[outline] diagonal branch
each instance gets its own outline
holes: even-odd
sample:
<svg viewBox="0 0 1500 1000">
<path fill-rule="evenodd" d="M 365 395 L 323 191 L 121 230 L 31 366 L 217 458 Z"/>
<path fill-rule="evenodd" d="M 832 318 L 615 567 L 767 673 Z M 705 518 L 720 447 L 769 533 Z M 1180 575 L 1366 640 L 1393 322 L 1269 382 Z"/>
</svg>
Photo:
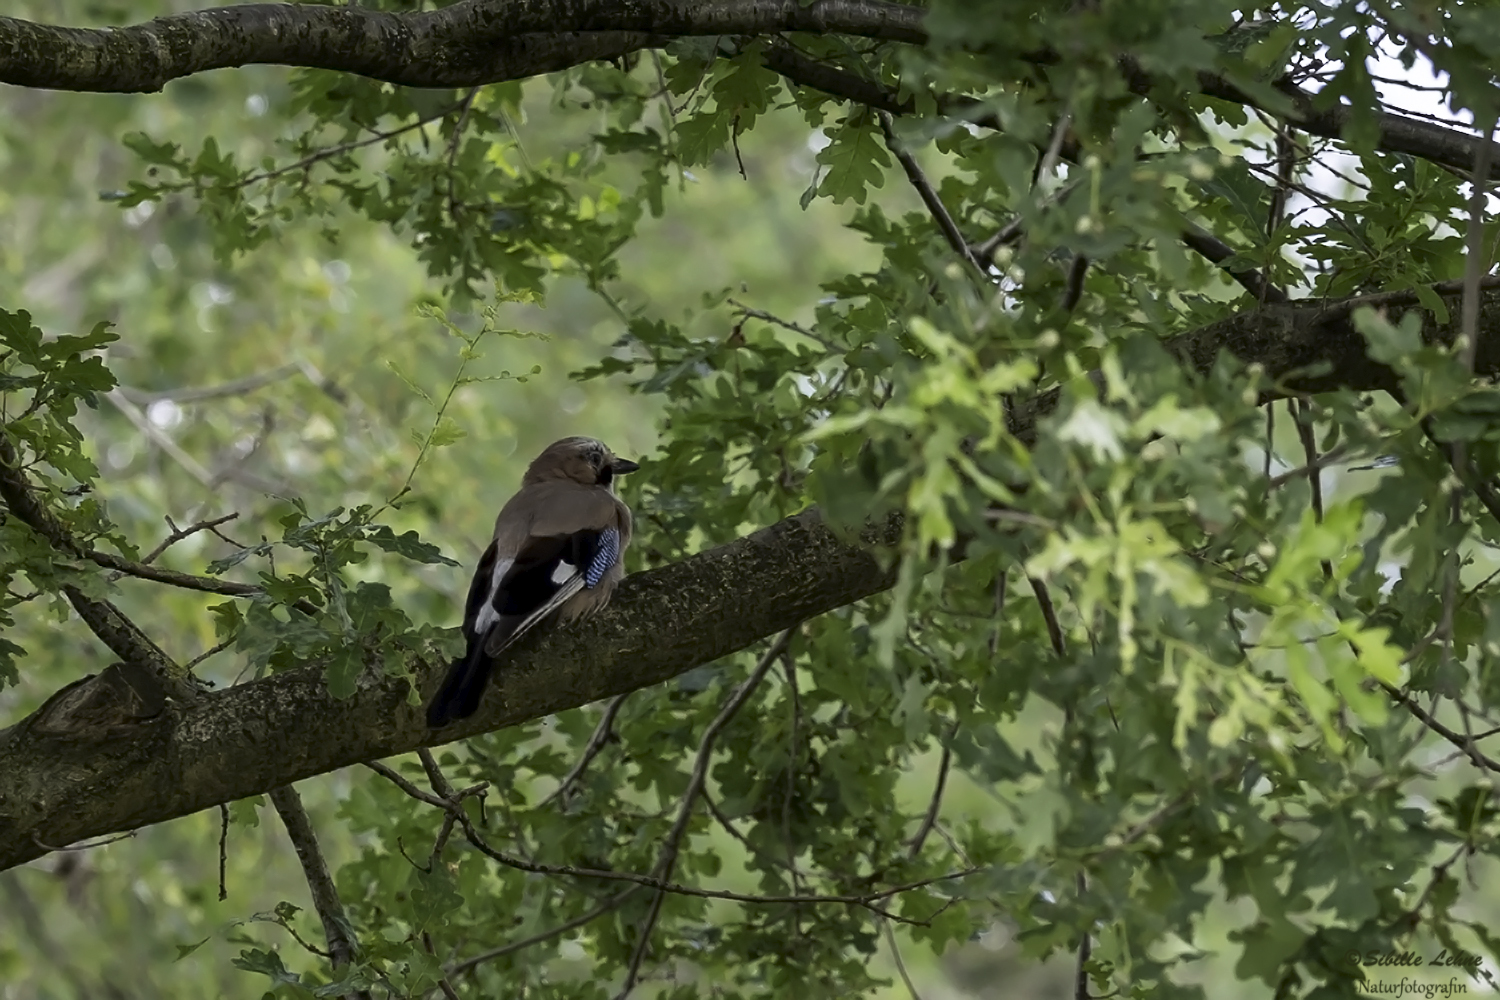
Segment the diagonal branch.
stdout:
<svg viewBox="0 0 1500 1000">
<path fill-rule="evenodd" d="M 269 796 L 283 823 L 297 855 L 309 887 L 312 901 L 322 923 L 333 968 L 336 973 L 351 963 L 357 955 L 358 946 L 310 820 L 295 789 L 289 784 L 272 790 Z M 369 1000 L 368 992 L 355 990 L 345 996 L 356 1000 Z"/>
<path fill-rule="evenodd" d="M 192 702 L 199 693 L 188 671 L 178 665 L 109 601 L 91 598 L 70 583 L 61 588 L 77 613 L 99 639 L 128 666 L 136 687 L 148 689 L 144 700 L 154 703 L 163 693 L 184 702 Z M 37 498 L 22 469 L 20 457 L 8 437 L 0 429 L 0 497 L 11 514 L 65 555 L 85 555 L 85 550 L 74 541 L 64 525 Z M 140 567 L 151 572 L 165 572 L 152 567 Z"/>
<path fill-rule="evenodd" d="M 671 880 L 682 841 L 685 837 L 698 799 L 706 784 L 708 770 L 718 736 L 755 691 L 779 656 L 787 649 L 795 630 L 794 626 L 783 632 L 765 653 L 750 674 L 735 690 L 705 730 L 701 739 L 688 785 L 683 794 L 676 818 L 666 837 L 653 875 L 664 881 Z M 622 1000 L 630 994 L 638 980 L 641 966 L 649 949 L 652 933 L 659 917 L 666 893 L 658 889 L 640 927 L 622 988 L 615 999 Z"/>
<path fill-rule="evenodd" d="M 984 271 L 970 250 L 970 246 L 913 155 L 897 137 L 891 115 L 884 111 L 878 111 L 877 115 L 887 148 L 895 157 L 954 252 L 971 267 L 976 274 L 983 277 Z"/>
</svg>

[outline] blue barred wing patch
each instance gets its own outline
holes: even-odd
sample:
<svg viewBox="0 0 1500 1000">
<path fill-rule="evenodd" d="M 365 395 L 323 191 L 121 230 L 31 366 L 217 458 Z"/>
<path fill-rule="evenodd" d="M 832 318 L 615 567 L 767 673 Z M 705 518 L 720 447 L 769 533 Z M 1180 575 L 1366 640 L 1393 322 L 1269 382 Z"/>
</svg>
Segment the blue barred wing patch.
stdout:
<svg viewBox="0 0 1500 1000">
<path fill-rule="evenodd" d="M 593 558 L 584 570 L 584 581 L 587 588 L 593 589 L 613 567 L 619 556 L 619 534 L 616 528 L 606 528 L 599 534 Z"/>
</svg>

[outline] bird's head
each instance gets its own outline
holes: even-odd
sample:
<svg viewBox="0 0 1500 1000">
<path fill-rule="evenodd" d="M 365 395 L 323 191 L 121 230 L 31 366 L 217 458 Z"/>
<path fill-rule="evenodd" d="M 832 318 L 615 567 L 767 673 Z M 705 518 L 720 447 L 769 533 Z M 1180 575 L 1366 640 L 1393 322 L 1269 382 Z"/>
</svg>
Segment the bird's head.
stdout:
<svg viewBox="0 0 1500 1000">
<path fill-rule="evenodd" d="M 568 437 L 555 442 L 543 451 L 530 465 L 523 480 L 523 485 L 559 479 L 571 480 L 583 485 L 596 485 L 612 489 L 615 476 L 636 471 L 639 467 L 637 463 L 617 457 L 599 440 L 587 437 Z"/>
</svg>

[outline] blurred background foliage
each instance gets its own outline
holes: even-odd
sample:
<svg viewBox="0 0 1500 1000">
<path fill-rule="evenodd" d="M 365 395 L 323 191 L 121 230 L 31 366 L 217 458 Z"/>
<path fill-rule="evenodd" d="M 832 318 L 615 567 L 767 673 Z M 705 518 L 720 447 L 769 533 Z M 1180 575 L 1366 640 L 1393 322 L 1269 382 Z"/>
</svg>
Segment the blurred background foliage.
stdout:
<svg viewBox="0 0 1500 1000">
<path fill-rule="evenodd" d="M 1124 41 L 1167 80 L 1216 65 L 1231 8 L 1182 0 L 1050 28 L 1040 6 L 938 4 L 932 51 L 904 56 L 912 77 L 983 91 L 1010 68 L 1004 57 L 1065 31 L 1077 57 L 1040 86 L 990 92 L 1006 131 L 897 123 L 963 228 L 987 236 L 1019 213 L 1028 238 L 996 259 L 1010 297 L 1001 311 L 977 294 L 886 150 L 874 117 L 800 90 L 708 39 L 676 43 L 663 55 L 465 93 L 413 91 L 316 72 L 252 66 L 173 82 L 159 95 L 123 97 L 0 90 L 0 309 L 26 309 L 49 335 L 115 324 L 105 359 L 121 386 L 77 419 L 100 475 L 93 494 L 117 534 L 147 552 L 176 525 L 236 513 L 236 520 L 173 545 L 160 562 L 190 572 L 280 534 L 294 498 L 312 515 L 372 503 L 395 533 L 415 530 L 459 565 L 419 564 L 376 552 L 344 572 L 384 586 L 416 626 L 453 627 L 479 544 L 529 458 L 557 436 L 592 433 L 647 465 L 626 487 L 641 527 L 630 568 L 643 570 L 819 502 L 850 521 L 898 501 L 912 514 L 898 590 L 816 621 L 728 733 L 712 789 L 727 820 L 696 826 L 678 877 L 747 892 L 789 892 L 783 856 L 823 878 L 916 879 L 969 861 L 989 869 L 970 893 L 918 892 L 897 911 L 930 925 L 886 924 L 855 908 L 777 911 L 671 897 L 657 936 L 673 979 L 648 981 L 641 996 L 764 995 L 975 998 L 1072 996 L 1077 930 L 1096 930 L 1101 976 L 1143 995 L 1342 995 L 1353 988 L 1328 956 L 1403 940 L 1391 922 L 1407 905 L 1432 906 L 1439 946 L 1460 918 L 1481 941 L 1500 904 L 1424 871 L 1458 844 L 1493 850 L 1482 792 L 1429 738 L 1358 696 L 1400 653 L 1367 620 L 1412 647 L 1439 617 L 1436 556 L 1461 544 L 1443 523 L 1446 470 L 1391 408 L 1345 393 L 1318 400 L 1309 423 L 1352 455 L 1400 454 L 1398 473 L 1330 472 L 1322 524 L 1301 479 L 1271 491 L 1264 477 L 1302 462 L 1303 440 L 1285 417 L 1267 436 L 1253 372 L 1189 378 L 1154 345 L 1249 305 L 1223 273 L 1179 246 L 1184 219 L 1196 220 L 1298 295 L 1407 288 L 1462 273 L 1458 182 L 1425 163 L 1357 148 L 1325 159 L 1360 176 L 1275 225 L 1263 163 L 1274 136 L 1218 104 L 1152 109 L 1122 93 L 1112 59 Z M 0 997 L 261 996 L 305 996 L 329 971 L 291 936 L 318 939 L 298 865 L 271 810 L 234 802 L 219 901 L 219 816 L 203 813 L 0 875 Z M 755 657 L 747 652 L 631 697 L 578 803 L 544 803 L 595 728 L 598 706 L 471 740 L 439 755 L 457 783 L 490 780 L 489 822 L 512 850 L 553 862 L 650 871 L 702 728 Z M 363 769 L 301 783 L 368 960 L 410 995 L 432 995 L 434 969 L 578 916 L 602 890 L 503 870 L 457 845 L 433 876 L 413 868 L 438 826 L 432 812 Z M 459 985 L 474 995 L 604 997 L 626 963 L 648 899 L 644 892 L 576 935 L 479 964 Z M 0 692 L 0 713 L 17 719 L 60 687 L 110 662 L 55 598 L 16 605 L 21 682 Z M 122 579 L 119 605 L 180 661 L 221 641 L 209 599 Z M 5 13 L 56 24 L 130 23 L 199 4 L 17 0 Z M 1063 383 L 1069 395 L 1032 454 L 1005 442 L 995 397 Z M 1260 66 L 1300 44 L 1339 58 L 1350 21 L 1325 11 L 1298 40 L 1274 32 L 1247 50 Z M 1084 151 L 1047 198 L 1033 198 L 1033 172 L 1065 108 Z M 200 675 L 225 686 L 265 666 L 237 647 L 205 660 Z M 1062 604 L 1069 648 L 1055 652 L 1023 560 Z M 1056 308 L 1074 253 L 1095 261 L 1073 314 Z M 937 834 L 904 856 L 941 773 L 947 775 Z M 1460 645 L 1490 633 L 1487 590 L 1459 615 Z M 986 516 L 999 493 L 1035 520 L 1020 539 Z M 1155 816 L 1163 840 L 1119 851 L 1105 840 Z M 1101 365 L 1118 376 L 1100 399 L 1068 376 Z M 1426 691 L 1485 684 L 1440 662 Z M 972 539 L 964 565 L 943 566 L 942 548 L 960 532 Z M 1471 539 L 1465 584 L 1480 584 L 1491 558 Z M 953 53 L 956 42 L 999 46 L 994 66 Z M 1493 861 L 1465 857 L 1464 884 L 1484 886 Z M 892 81 L 902 60 L 872 51 L 869 72 Z M 1338 560 L 1372 538 L 1374 556 L 1355 569 Z M 229 575 L 277 570 L 257 555 Z M 1094 892 L 1065 900 L 1081 870 Z M 991 446 L 965 467 L 964 441 Z M 1334 716 L 1332 689 L 1359 710 Z M 1296 649 L 1315 648 L 1316 683 Z"/>
</svg>

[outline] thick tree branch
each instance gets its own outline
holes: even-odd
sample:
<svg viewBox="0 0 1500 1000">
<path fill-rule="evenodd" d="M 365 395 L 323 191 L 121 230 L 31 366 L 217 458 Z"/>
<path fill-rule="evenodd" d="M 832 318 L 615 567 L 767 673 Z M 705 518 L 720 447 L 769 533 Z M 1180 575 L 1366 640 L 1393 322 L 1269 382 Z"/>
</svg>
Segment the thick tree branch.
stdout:
<svg viewBox="0 0 1500 1000">
<path fill-rule="evenodd" d="M 191 706 L 168 705 L 153 714 L 91 726 L 82 717 L 63 727 L 48 706 L 0 734 L 0 870 L 39 857 L 47 848 L 174 818 L 344 766 L 498 729 L 656 684 L 818 615 L 882 591 L 894 584 L 895 572 L 863 548 L 843 542 L 810 510 L 734 542 L 660 569 L 628 577 L 610 608 L 585 626 L 550 628 L 521 642 L 476 715 L 437 734 L 424 727 L 419 699 L 400 678 L 368 677 L 350 699 L 332 699 L 320 670 L 301 670 L 206 694 Z M 1267 305 L 1174 338 L 1168 345 L 1194 371 L 1207 372 L 1223 350 L 1298 391 L 1381 390 L 1397 385 L 1391 371 L 1368 358 L 1349 317 L 1359 304 L 1412 309 L 1422 317 L 1425 340 L 1452 344 L 1457 323 L 1438 324 L 1406 291 L 1328 303 Z M 1482 296 L 1475 374 L 1500 377 L 1500 289 L 1488 288 Z M 1012 430 L 1024 442 L 1035 441 L 1038 421 L 1056 406 L 1056 391 L 1014 408 Z M 894 519 L 867 535 L 866 542 L 889 547 L 900 538 L 900 522 Z M 437 664 L 419 666 L 425 689 L 437 682 Z M 1462 286 L 1437 287 L 1455 306 Z"/>
<path fill-rule="evenodd" d="M 346 72 L 411 87 L 466 88 L 532 76 L 665 44 L 677 36 L 766 36 L 789 32 L 836 34 L 917 45 L 927 44 L 922 8 L 877 0 L 818 0 L 808 6 L 799 0 L 467 0 L 439 10 L 397 14 L 349 6 L 247 4 L 165 16 L 145 23 L 111 29 L 69 28 L 0 16 L 0 82 L 28 87 L 96 92 L 155 92 L 172 80 L 209 70 L 257 64 L 276 64 Z M 1340 103 L 1320 110 L 1313 97 L 1287 81 L 1274 86 L 1285 100 L 1252 94 L 1219 75 L 1201 72 L 1198 84 L 1203 95 L 1278 114 L 1294 127 L 1320 137 L 1341 138 L 1354 110 Z M 1468 173 L 1484 140 L 1460 129 L 1377 110 L 1378 148 L 1411 154 Z M 901 109 L 875 94 L 879 87 L 781 48 L 767 55 L 767 64 L 807 84 L 896 114 Z M 1126 55 L 1118 63 L 1132 91 L 1149 97 L 1159 82 Z M 1040 50 L 1024 57 L 1041 66 L 1059 61 L 1058 53 Z"/>
<path fill-rule="evenodd" d="M 467 0 L 439 10 L 397 14 L 349 6 L 249 4 L 172 15 L 117 29 L 66 28 L 0 16 L 0 82 L 39 88 L 104 92 L 157 92 L 169 81 L 208 70 L 268 63 L 347 72 L 406 86 L 460 88 L 531 76 L 598 59 L 611 58 L 673 37 L 771 34 L 786 31 L 832 33 L 921 44 L 923 9 L 872 0 L 821 0 L 808 6 L 795 0 L 632 0 Z"/>
<path fill-rule="evenodd" d="M 331 698 L 320 670 L 301 670 L 206 694 L 189 710 L 167 709 L 134 725 L 58 729 L 46 707 L 0 735 L 0 870 L 45 854 L 35 841 L 58 845 L 185 815 L 334 769 L 501 728 L 656 684 L 810 618 L 889 588 L 896 573 L 862 548 L 844 543 L 811 510 L 731 543 L 661 569 L 629 577 L 609 609 L 583 627 L 553 628 L 520 643 L 474 717 L 436 733 L 426 728 L 419 698 L 401 678 L 368 677 L 354 696 L 342 701 Z M 900 537 L 900 522 L 894 519 L 867 540 L 889 546 Z M 431 663 L 418 671 L 435 686 L 440 669 Z"/>
</svg>

